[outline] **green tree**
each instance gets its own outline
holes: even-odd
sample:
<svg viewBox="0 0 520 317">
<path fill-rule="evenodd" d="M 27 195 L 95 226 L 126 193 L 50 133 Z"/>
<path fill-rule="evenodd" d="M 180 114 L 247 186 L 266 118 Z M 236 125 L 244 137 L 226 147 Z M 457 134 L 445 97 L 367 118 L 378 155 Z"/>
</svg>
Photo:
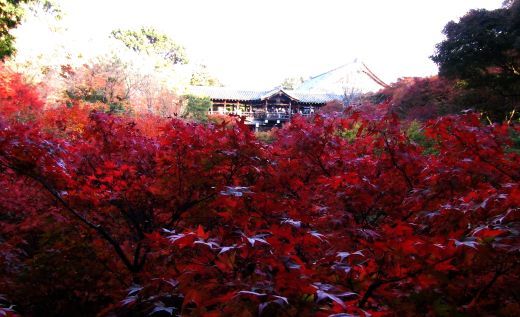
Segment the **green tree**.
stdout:
<svg viewBox="0 0 520 317">
<path fill-rule="evenodd" d="M 207 117 L 207 113 L 211 106 L 212 106 L 212 102 L 209 97 L 200 97 L 192 95 L 185 95 L 184 97 L 186 104 L 185 110 L 183 116 L 185 117 L 194 119 L 198 121 L 206 121 Z"/>
<path fill-rule="evenodd" d="M 0 60 L 4 60 L 6 56 L 7 57 L 12 55 L 15 51 L 14 42 L 15 38 L 9 33 L 10 29 L 15 28 L 21 21 L 24 12 L 22 4 L 28 0 L 0 0 Z"/>
<path fill-rule="evenodd" d="M 174 41 L 165 34 L 161 33 L 155 29 L 150 27 L 142 27 L 141 29 L 135 30 L 122 30 L 120 29 L 112 31 L 112 36 L 124 43 L 125 46 L 139 53 L 143 53 L 152 56 L 156 56 L 162 59 L 167 64 L 188 64 L 188 59 L 184 47 Z"/>
<path fill-rule="evenodd" d="M 447 39 L 436 46 L 436 52 L 431 58 L 439 67 L 439 74 L 444 77 L 459 80 L 469 88 L 482 88 L 491 89 L 494 93 L 508 97 L 513 108 L 517 105 L 520 92 L 520 0 L 514 0 L 505 2 L 503 8 L 492 10 L 471 10 L 457 22 L 451 21 L 445 27 L 443 31 Z"/>
<path fill-rule="evenodd" d="M 34 12 L 37 7 L 41 7 L 45 12 L 51 12 L 55 15 L 56 19 L 60 19 L 62 14 L 61 10 L 54 0 L 0 0 L 0 61 L 12 55 L 16 52 L 14 45 L 15 37 L 10 34 L 10 30 L 18 26 L 22 19 L 25 12 L 24 4 L 28 3 L 32 4 L 27 8 Z"/>
<path fill-rule="evenodd" d="M 59 20 L 62 18 L 63 12 L 55 0 L 0 0 L 0 60 L 2 61 L 11 56 L 16 52 L 14 36 L 10 32 L 10 30 L 17 27 L 22 21 L 28 10 L 31 15 L 36 16 L 43 13 L 50 14 L 54 17 L 55 20 Z"/>
</svg>

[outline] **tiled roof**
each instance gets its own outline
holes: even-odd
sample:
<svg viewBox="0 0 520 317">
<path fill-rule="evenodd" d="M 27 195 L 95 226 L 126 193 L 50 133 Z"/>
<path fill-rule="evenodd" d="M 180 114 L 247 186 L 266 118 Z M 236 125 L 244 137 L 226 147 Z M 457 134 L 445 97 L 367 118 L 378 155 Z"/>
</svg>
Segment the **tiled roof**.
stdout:
<svg viewBox="0 0 520 317">
<path fill-rule="evenodd" d="M 324 103 L 335 100 L 342 100 L 343 96 L 338 94 L 328 93 L 321 93 L 321 94 L 305 92 L 306 91 L 290 90 L 284 90 L 287 94 L 301 102 L 306 103 Z"/>
<path fill-rule="evenodd" d="M 386 84 L 380 80 L 377 76 L 372 73 L 364 63 L 356 59 L 352 62 L 341 66 L 316 76 L 310 78 L 302 83 L 297 89 L 305 91 L 318 93 L 325 92 L 335 92 L 339 93 L 344 91 L 361 92 L 377 91 L 384 87 Z"/>
<path fill-rule="evenodd" d="M 310 93 L 305 91 L 295 90 L 287 90 L 278 88 L 270 90 L 240 90 L 223 87 L 190 86 L 188 89 L 188 93 L 200 96 L 206 96 L 214 100 L 252 101 L 255 100 L 263 100 L 279 92 L 283 92 L 291 98 L 303 103 L 317 103 L 315 104 L 325 103 L 334 100 L 340 100 L 344 97 L 338 94 L 328 93 Z"/>
<path fill-rule="evenodd" d="M 242 101 L 260 100 L 262 96 L 269 92 L 269 91 L 240 90 L 224 87 L 202 86 L 191 86 L 187 88 L 188 93 L 199 96 L 206 96 L 212 99 Z"/>
</svg>

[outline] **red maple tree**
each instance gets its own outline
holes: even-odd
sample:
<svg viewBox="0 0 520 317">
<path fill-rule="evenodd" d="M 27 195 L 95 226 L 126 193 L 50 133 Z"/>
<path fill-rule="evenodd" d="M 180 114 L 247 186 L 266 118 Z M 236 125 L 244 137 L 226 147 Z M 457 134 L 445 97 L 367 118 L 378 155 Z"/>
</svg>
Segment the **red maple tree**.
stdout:
<svg viewBox="0 0 520 317">
<path fill-rule="evenodd" d="M 316 116 L 310 120 L 298 117 L 274 133 L 274 142 L 261 143 L 240 119 L 229 118 L 234 123 L 204 124 L 151 117 L 135 118 L 105 113 L 80 103 L 44 111 L 31 89 L 15 75 L 2 70 L 0 93 L 0 243 L 0 313 L 6 315 L 66 315 L 315 316 L 432 316 L 481 315 L 516 316 L 520 311 L 518 299 L 519 251 L 520 160 L 508 137 L 514 127 L 503 125 L 484 125 L 476 114 L 441 117 L 420 127 L 427 141 L 422 146 L 409 138 L 402 123 L 393 116 L 355 112 L 343 117 Z"/>
</svg>

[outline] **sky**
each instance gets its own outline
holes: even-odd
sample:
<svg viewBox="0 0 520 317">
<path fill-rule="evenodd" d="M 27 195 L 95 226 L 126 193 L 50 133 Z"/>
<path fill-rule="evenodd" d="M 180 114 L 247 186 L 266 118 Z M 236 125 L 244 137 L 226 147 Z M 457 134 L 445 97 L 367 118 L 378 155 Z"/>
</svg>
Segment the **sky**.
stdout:
<svg viewBox="0 0 520 317">
<path fill-rule="evenodd" d="M 225 84 L 233 87 L 264 88 L 279 84 L 284 78 L 296 76 L 308 77 L 319 74 L 357 59 L 364 61 L 380 78 L 389 83 L 406 76 L 425 76 L 437 74 L 437 67 L 428 57 L 434 53 L 435 44 L 443 40 L 442 29 L 449 20 L 456 20 L 472 8 L 496 9 L 500 7 L 503 0 L 318 0 L 314 1 L 270 0 L 255 1 L 251 0 L 146 0 L 59 0 L 70 27 L 86 41 L 105 36 L 116 28 L 136 28 L 142 25 L 155 27 L 186 47 L 188 54 L 192 61 L 206 64 L 209 70 Z"/>
</svg>

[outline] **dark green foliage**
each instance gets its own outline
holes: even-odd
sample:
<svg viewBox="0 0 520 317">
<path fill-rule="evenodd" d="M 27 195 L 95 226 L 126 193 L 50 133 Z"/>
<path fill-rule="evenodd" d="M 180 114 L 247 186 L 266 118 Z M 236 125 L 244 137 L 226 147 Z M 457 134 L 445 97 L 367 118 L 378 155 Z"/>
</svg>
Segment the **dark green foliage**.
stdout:
<svg viewBox="0 0 520 317">
<path fill-rule="evenodd" d="M 482 9 L 470 11 L 457 22 L 452 21 L 447 24 L 443 31 L 448 39 L 438 44 L 436 53 L 430 58 L 439 65 L 439 74 L 447 78 L 460 80 L 462 85 L 472 89 L 486 89 L 486 95 L 490 96 L 495 95 L 506 99 L 505 109 L 487 109 L 494 116 L 503 118 L 509 112 L 518 107 L 518 102 L 520 94 L 520 1 L 516 0 L 507 2 L 504 8 L 490 11 Z"/>
<path fill-rule="evenodd" d="M 491 11 L 485 10 L 473 10 L 460 19 L 458 23 L 452 21 L 447 24 L 443 32 L 448 38 L 437 45 L 437 52 L 431 59 L 440 66 L 440 75 L 452 78 L 458 78 L 467 81 L 470 86 L 478 87 L 483 86 L 491 86 L 506 93 L 514 93 L 513 87 L 519 88 L 520 68 L 520 32 L 518 26 L 520 18 L 520 1 L 508 8 L 504 8 Z"/>
<path fill-rule="evenodd" d="M 15 37 L 10 32 L 10 30 L 17 27 L 20 23 L 25 13 L 26 9 L 32 13 L 37 12 L 38 7 L 47 12 L 52 13 L 57 20 L 61 19 L 62 15 L 62 12 L 60 8 L 54 0 L 0 0 L 0 62 L 16 53 L 15 42 Z M 24 3 L 28 3 L 25 9 L 23 6 Z"/>
<path fill-rule="evenodd" d="M 23 9 L 21 6 L 22 3 L 26 2 L 26 0 L 0 0 L 0 61 L 12 55 L 15 51 L 14 42 L 14 38 L 9 32 L 9 30 L 16 27 L 20 22 L 23 15 Z"/>
<path fill-rule="evenodd" d="M 192 95 L 185 95 L 184 98 L 186 103 L 186 107 L 184 113 L 184 117 L 191 118 L 198 121 L 207 121 L 207 113 L 210 108 L 212 104 L 210 97 L 200 97 Z"/>
</svg>

